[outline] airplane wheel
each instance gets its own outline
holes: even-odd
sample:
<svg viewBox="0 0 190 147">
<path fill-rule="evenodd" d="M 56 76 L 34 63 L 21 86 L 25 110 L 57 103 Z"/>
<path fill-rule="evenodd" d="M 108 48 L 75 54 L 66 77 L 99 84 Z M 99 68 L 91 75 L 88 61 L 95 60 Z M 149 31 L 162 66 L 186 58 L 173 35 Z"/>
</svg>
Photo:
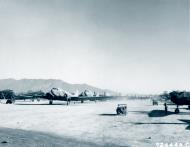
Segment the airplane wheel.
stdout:
<svg viewBox="0 0 190 147">
<path fill-rule="evenodd" d="M 175 111 L 176 114 L 180 113 L 179 112 L 179 108 L 176 108 Z"/>
<path fill-rule="evenodd" d="M 54 101 L 50 100 L 49 103 L 51 105 L 54 103 L 52 102 Z"/>
<path fill-rule="evenodd" d="M 117 108 L 116 111 L 118 116 L 119 115 L 122 113 L 120 109 Z"/>
<path fill-rule="evenodd" d="M 84 103 L 83 99 L 82 101 L 81 99 L 81 103 Z"/>
</svg>

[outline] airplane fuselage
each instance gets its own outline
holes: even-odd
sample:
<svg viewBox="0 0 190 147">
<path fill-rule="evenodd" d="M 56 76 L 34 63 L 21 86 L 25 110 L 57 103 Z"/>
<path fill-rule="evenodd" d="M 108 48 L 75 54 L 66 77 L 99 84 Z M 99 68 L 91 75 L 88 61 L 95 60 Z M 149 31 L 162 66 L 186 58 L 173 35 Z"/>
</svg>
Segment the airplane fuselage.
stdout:
<svg viewBox="0 0 190 147">
<path fill-rule="evenodd" d="M 190 105 L 190 93 L 188 92 L 171 92 L 170 95 L 171 101 L 177 105 Z"/>
</svg>

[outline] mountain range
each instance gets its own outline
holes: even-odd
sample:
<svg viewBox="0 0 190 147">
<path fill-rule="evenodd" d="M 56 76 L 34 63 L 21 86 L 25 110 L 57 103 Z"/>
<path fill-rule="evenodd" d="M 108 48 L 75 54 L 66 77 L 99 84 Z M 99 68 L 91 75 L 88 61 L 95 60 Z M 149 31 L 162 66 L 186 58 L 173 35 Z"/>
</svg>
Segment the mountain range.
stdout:
<svg viewBox="0 0 190 147">
<path fill-rule="evenodd" d="M 0 79 L 0 90 L 10 89 L 15 91 L 16 93 L 32 91 L 38 91 L 40 90 L 44 92 L 47 92 L 51 90 L 51 88 L 55 87 L 64 89 L 65 90 L 71 92 L 75 92 L 77 89 L 80 93 L 81 92 L 85 90 L 88 90 L 96 92 L 100 94 L 102 94 L 105 92 L 114 95 L 118 94 L 117 93 L 113 91 L 105 89 L 101 89 L 87 84 L 71 84 L 58 79 L 22 79 L 18 80 L 14 79 Z"/>
</svg>

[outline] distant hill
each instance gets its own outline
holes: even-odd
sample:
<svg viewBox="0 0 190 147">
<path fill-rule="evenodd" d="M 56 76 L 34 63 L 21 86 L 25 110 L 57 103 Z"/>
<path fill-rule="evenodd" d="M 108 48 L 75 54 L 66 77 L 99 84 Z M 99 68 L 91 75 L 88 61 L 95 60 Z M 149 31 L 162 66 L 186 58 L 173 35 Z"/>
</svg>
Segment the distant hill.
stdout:
<svg viewBox="0 0 190 147">
<path fill-rule="evenodd" d="M 36 91 L 40 90 L 44 92 L 48 92 L 51 88 L 56 87 L 61 88 L 65 90 L 71 92 L 75 92 L 77 89 L 80 93 L 81 92 L 87 89 L 88 90 L 94 91 L 99 93 L 102 94 L 105 92 L 108 93 L 116 95 L 117 93 L 114 92 L 110 90 L 102 89 L 98 88 L 85 84 L 72 84 L 65 82 L 61 80 L 55 79 L 23 79 L 19 80 L 11 79 L 0 79 L 0 90 L 9 89 L 13 90 L 17 93 L 22 92 L 32 91 Z"/>
</svg>

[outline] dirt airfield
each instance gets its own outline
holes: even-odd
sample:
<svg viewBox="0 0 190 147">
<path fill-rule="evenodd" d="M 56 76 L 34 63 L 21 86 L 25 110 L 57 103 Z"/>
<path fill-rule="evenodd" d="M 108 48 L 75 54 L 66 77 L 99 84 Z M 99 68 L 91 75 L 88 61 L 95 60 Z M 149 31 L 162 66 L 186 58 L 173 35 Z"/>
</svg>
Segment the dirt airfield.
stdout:
<svg viewBox="0 0 190 147">
<path fill-rule="evenodd" d="M 163 103 L 157 106 L 152 106 L 152 102 L 149 100 L 133 100 L 124 99 L 120 100 L 115 100 L 100 102 L 95 102 L 75 103 L 71 102 L 71 105 L 67 106 L 65 102 L 61 102 L 55 101 L 53 105 L 48 105 L 48 101 L 33 102 L 29 101 L 16 101 L 16 104 L 6 105 L 4 101 L 1 101 L 0 106 L 0 146 L 5 147 L 42 147 L 81 146 L 130 146 L 135 147 L 139 146 L 146 147 L 152 147 L 156 146 L 156 143 L 190 143 L 190 111 L 185 109 L 186 107 L 180 110 L 182 112 L 177 115 L 173 113 L 175 106 L 169 106 L 169 110 L 168 115 L 165 115 Z M 117 116 L 115 110 L 118 104 L 122 103 L 126 103 L 128 107 L 128 112 L 127 116 Z"/>
</svg>

